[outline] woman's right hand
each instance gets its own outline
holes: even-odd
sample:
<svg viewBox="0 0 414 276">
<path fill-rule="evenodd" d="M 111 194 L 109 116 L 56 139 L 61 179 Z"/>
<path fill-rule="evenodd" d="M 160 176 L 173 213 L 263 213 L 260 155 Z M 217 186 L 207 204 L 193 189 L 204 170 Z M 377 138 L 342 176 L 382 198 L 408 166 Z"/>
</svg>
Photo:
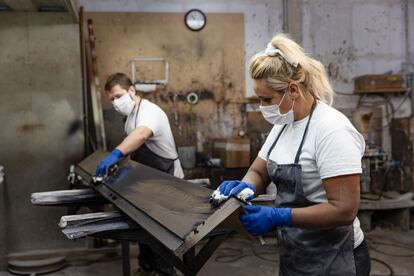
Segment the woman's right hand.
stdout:
<svg viewBox="0 0 414 276">
<path fill-rule="evenodd" d="M 219 205 L 230 197 L 235 197 L 240 198 L 243 200 L 250 201 L 255 197 L 256 188 L 252 184 L 246 183 L 242 181 L 236 180 L 228 180 L 221 183 L 219 187 L 213 192 L 210 198 L 210 202 L 214 207 Z"/>
</svg>

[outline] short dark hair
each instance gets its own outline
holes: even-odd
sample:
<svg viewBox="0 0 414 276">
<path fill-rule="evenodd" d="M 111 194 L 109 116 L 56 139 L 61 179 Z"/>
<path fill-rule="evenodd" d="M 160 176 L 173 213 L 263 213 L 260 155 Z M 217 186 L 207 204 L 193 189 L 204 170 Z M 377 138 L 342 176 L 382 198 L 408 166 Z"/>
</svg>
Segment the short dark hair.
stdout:
<svg viewBox="0 0 414 276">
<path fill-rule="evenodd" d="M 127 90 L 133 85 L 132 82 L 128 76 L 122 73 L 114 73 L 107 78 L 105 85 L 105 91 L 110 91 L 114 86 L 119 85 L 124 89 Z"/>
</svg>

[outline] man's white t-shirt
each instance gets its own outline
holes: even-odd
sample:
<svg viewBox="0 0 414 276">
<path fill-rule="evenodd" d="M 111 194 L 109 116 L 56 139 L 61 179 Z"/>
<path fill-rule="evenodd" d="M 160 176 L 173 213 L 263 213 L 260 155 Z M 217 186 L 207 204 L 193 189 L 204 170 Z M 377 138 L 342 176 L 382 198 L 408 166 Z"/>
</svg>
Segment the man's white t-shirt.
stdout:
<svg viewBox="0 0 414 276">
<path fill-rule="evenodd" d="M 365 142 L 363 136 L 356 130 L 347 117 L 335 109 L 322 102 L 318 101 L 317 105 L 312 116 L 300 157 L 299 163 L 302 167 L 302 177 L 303 187 L 306 198 L 310 201 L 318 203 L 327 202 L 326 192 L 322 183 L 322 179 L 343 175 L 356 174 L 362 173 L 361 160 L 365 150 Z M 279 164 L 289 164 L 293 163 L 303 135 L 309 116 L 305 118 L 287 125 L 270 155 L 269 158 Z M 262 159 L 267 161 L 267 155 L 270 148 L 283 126 L 275 124 L 258 155 Z M 364 237 L 358 218 L 353 221 L 354 233 L 354 247 L 357 247 L 363 241 Z"/>
<path fill-rule="evenodd" d="M 145 99 L 142 99 L 139 108 L 135 107 L 133 111 L 127 118 L 125 125 L 125 131 L 128 136 L 134 129 L 140 126 L 144 126 L 148 128 L 153 132 L 153 136 L 148 139 L 145 144 L 151 151 L 160 156 L 169 159 L 176 159 L 174 162 L 174 176 L 181 178 L 183 178 L 184 174 L 178 156 L 173 136 L 167 115 L 165 113 L 159 106 Z"/>
</svg>

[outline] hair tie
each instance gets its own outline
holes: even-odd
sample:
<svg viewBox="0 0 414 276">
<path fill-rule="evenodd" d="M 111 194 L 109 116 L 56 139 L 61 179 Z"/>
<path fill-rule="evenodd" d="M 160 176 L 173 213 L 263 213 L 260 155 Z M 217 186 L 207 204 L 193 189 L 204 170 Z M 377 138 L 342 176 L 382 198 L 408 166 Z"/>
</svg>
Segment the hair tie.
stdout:
<svg viewBox="0 0 414 276">
<path fill-rule="evenodd" d="M 268 42 L 267 47 L 265 50 L 265 54 L 266 54 L 269 56 L 274 57 L 278 54 L 287 62 L 294 67 L 297 68 L 298 64 L 299 64 L 297 60 L 293 60 L 287 57 L 280 49 L 276 48 L 270 43 L 269 44 Z"/>
</svg>

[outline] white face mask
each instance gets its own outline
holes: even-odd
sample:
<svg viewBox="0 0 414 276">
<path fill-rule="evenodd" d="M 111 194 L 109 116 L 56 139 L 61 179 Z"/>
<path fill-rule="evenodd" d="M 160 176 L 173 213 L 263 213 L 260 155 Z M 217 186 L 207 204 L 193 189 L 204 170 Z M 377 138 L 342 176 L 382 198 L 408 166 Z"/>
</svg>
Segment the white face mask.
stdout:
<svg viewBox="0 0 414 276">
<path fill-rule="evenodd" d="M 125 116 L 128 116 L 132 111 L 135 105 L 135 101 L 134 101 L 131 96 L 127 91 L 127 93 L 120 97 L 112 101 L 113 106 L 116 111 Z"/>
<path fill-rule="evenodd" d="M 277 125 L 282 125 L 292 123 L 294 120 L 294 111 L 293 113 L 294 100 L 291 109 L 286 113 L 285 114 L 281 114 L 280 110 L 280 106 L 282 103 L 286 94 L 286 92 L 285 92 L 279 105 L 275 104 L 276 105 L 264 106 L 259 106 L 261 112 L 265 120 L 272 124 Z"/>
</svg>

